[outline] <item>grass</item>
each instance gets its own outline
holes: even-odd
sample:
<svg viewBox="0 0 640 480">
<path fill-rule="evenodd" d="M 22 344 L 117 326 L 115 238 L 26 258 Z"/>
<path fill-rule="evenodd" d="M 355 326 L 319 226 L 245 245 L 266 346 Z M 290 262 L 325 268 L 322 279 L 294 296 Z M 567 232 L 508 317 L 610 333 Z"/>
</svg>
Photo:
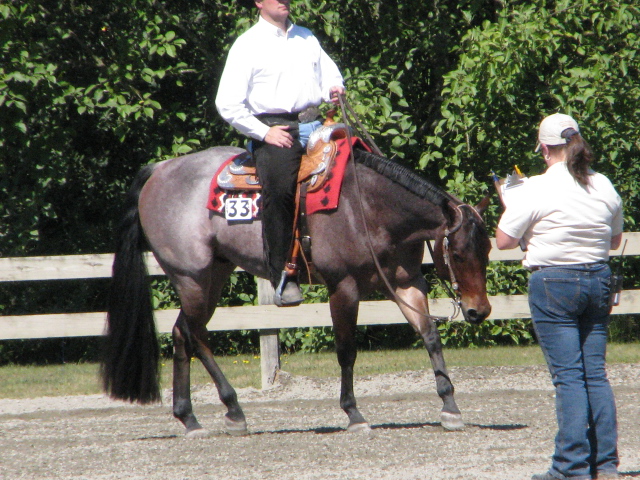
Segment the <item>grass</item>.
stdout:
<svg viewBox="0 0 640 480">
<path fill-rule="evenodd" d="M 44 366 L 21 366 L 11 365 L 0 367 L 0 398 L 32 398 L 46 396 L 81 395 L 101 393 L 98 377 L 98 364 L 89 363 Z M 445 359 L 449 367 L 458 366 L 542 365 L 545 361 L 538 346 L 522 347 L 506 347 L 449 349 L 445 350 Z M 356 376 L 362 376 L 429 368 L 428 356 L 422 348 L 414 350 L 368 351 L 359 352 L 356 364 Z M 334 377 L 340 374 L 335 353 L 285 355 L 281 357 L 281 368 L 291 374 L 315 377 Z M 261 388 L 260 357 L 251 355 L 216 357 L 216 359 L 225 374 L 235 388 L 252 387 Z M 625 344 L 609 344 L 607 358 L 609 363 L 640 363 L 640 343 Z M 192 371 L 192 385 L 201 385 L 212 382 L 200 362 L 194 360 Z M 172 360 L 164 360 L 162 366 L 162 388 L 171 387 Z"/>
</svg>

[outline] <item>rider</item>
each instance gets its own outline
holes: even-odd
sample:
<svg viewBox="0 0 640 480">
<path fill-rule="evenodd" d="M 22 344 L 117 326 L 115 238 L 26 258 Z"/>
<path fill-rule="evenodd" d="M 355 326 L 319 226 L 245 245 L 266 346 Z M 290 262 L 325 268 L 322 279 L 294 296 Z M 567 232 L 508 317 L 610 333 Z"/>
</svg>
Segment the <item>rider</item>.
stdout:
<svg viewBox="0 0 640 480">
<path fill-rule="evenodd" d="M 271 282 L 276 290 L 275 303 L 279 306 L 299 305 L 303 300 L 296 275 L 290 277 L 284 270 L 292 243 L 296 185 L 300 161 L 310 133 L 321 125 L 316 107 L 324 100 L 337 103 L 339 94 L 344 94 L 343 79 L 338 68 L 321 47 L 317 39 L 308 29 L 295 25 L 289 20 L 290 0 L 239 0 L 243 5 L 259 8 L 258 22 L 236 40 L 230 49 L 216 98 L 216 107 L 222 117 L 240 132 L 252 138 L 252 148 L 262 189 L 262 224 L 264 247 Z"/>
</svg>

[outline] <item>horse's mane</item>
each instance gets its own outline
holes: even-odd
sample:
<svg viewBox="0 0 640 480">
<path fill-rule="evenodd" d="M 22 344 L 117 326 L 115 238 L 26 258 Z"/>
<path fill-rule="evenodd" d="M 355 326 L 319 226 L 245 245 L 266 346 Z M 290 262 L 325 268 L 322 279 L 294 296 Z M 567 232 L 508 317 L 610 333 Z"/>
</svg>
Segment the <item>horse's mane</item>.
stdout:
<svg viewBox="0 0 640 480">
<path fill-rule="evenodd" d="M 419 197 L 435 204 L 444 206 L 449 200 L 457 204 L 461 202 L 454 197 L 415 172 L 404 166 L 390 159 L 363 150 L 355 149 L 354 154 L 356 161 L 380 174 Z"/>
</svg>

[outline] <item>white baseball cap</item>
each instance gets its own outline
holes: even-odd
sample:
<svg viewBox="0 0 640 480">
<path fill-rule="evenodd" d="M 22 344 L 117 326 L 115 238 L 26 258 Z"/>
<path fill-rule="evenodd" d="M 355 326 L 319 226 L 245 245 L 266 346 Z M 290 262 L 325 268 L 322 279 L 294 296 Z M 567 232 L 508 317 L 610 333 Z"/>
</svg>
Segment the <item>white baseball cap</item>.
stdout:
<svg viewBox="0 0 640 480">
<path fill-rule="evenodd" d="M 569 128 L 573 129 L 577 132 L 579 132 L 579 127 L 576 121 L 569 115 L 559 113 L 555 113 L 543 119 L 539 126 L 538 135 L 538 143 L 534 152 L 539 152 L 541 144 L 550 145 L 562 145 L 567 143 L 568 139 L 563 137 L 562 138 L 562 133 Z"/>
</svg>

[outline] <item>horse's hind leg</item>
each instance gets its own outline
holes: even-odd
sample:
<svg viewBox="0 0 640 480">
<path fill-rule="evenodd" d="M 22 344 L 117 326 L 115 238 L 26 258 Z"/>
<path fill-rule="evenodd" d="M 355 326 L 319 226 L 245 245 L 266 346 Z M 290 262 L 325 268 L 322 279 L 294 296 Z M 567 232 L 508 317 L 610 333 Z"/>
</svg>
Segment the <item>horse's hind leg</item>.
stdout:
<svg viewBox="0 0 640 480">
<path fill-rule="evenodd" d="M 185 315 L 181 310 L 173 329 L 172 334 L 174 346 L 173 365 L 173 415 L 182 422 L 186 429 L 186 436 L 189 437 L 203 435 L 207 433 L 198 422 L 193 411 L 190 392 L 190 360 L 193 354 L 193 348 Z"/>
<path fill-rule="evenodd" d="M 443 407 L 441 413 L 441 425 L 448 430 L 458 430 L 465 429 L 461 414 L 454 397 L 454 388 L 449 376 L 445 363 L 440 335 L 433 320 L 412 310 L 399 302 L 399 307 L 406 318 L 423 340 L 429 355 L 433 370 L 435 375 L 437 392 L 443 402 Z M 420 312 L 429 313 L 427 300 L 424 292 L 416 286 L 405 288 L 398 288 L 396 292 L 400 298 Z"/>
<path fill-rule="evenodd" d="M 193 354 L 201 361 L 212 378 L 217 388 L 220 400 L 228 409 L 225 419 L 225 428 L 228 433 L 234 435 L 242 435 L 247 433 L 246 419 L 237 399 L 237 394 L 226 378 L 216 362 L 208 345 L 208 332 L 204 325 L 193 328 L 185 328 L 186 322 L 184 313 L 181 313 L 174 329 L 174 390 L 173 394 L 174 416 L 184 424 L 187 437 L 203 436 L 207 434 L 197 420 L 193 411 L 190 395 L 190 359 Z"/>
<path fill-rule="evenodd" d="M 195 356 L 201 361 L 216 385 L 220 399 L 228 410 L 225 416 L 225 427 L 227 432 L 233 435 L 242 435 L 247 433 L 246 419 L 237 399 L 237 394 L 224 375 L 215 360 L 209 346 L 206 324 L 212 313 L 219 298 L 222 287 L 229 274 L 219 274 L 217 270 L 214 283 L 209 291 L 213 294 L 209 298 L 209 304 L 214 306 L 205 308 L 206 313 L 202 313 L 202 309 L 205 302 L 200 298 L 198 302 L 193 301 L 199 297 L 192 289 L 187 295 L 184 291 L 180 298 L 183 302 L 183 308 L 173 329 L 174 351 L 173 406 L 174 415 L 185 425 L 187 437 L 202 436 L 207 434 L 197 420 L 193 411 L 190 392 L 190 375 L 191 357 Z M 227 266 L 229 273 L 233 270 L 233 266 Z M 193 308 L 197 303 L 201 308 Z M 192 315 L 188 315 L 185 310 L 189 311 Z M 197 316 L 193 314 L 200 311 Z"/>
<path fill-rule="evenodd" d="M 349 418 L 349 424 L 347 430 L 351 432 L 366 431 L 370 430 L 369 424 L 358 410 L 353 387 L 354 366 L 357 354 L 355 339 L 358 310 L 358 298 L 357 293 L 350 293 L 343 286 L 337 292 L 332 294 L 330 300 L 330 307 L 334 330 L 337 356 L 341 371 L 341 384 L 340 405 Z"/>
</svg>

